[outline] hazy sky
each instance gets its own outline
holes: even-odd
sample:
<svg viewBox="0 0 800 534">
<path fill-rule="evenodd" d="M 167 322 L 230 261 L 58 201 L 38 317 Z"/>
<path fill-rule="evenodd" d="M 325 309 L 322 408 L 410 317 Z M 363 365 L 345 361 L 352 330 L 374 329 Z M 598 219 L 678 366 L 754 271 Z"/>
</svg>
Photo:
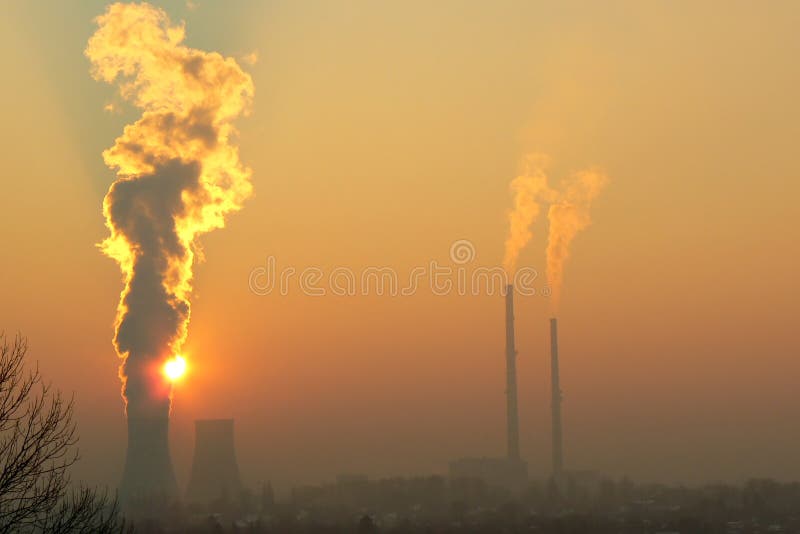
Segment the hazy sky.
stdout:
<svg viewBox="0 0 800 534">
<path fill-rule="evenodd" d="M 412 296 L 310 297 L 291 287 L 289 296 L 252 294 L 247 285 L 251 270 L 275 256 L 279 268 L 392 266 L 402 275 L 433 260 L 448 265 L 451 242 L 468 238 L 478 251 L 472 266 L 501 264 L 511 197 L 507 187 L 526 152 L 549 153 L 554 179 L 591 165 L 602 169 L 611 181 L 592 207 L 594 224 L 577 238 L 567 267 L 560 317 L 566 465 L 638 478 L 693 482 L 754 476 L 800 478 L 798 413 L 800 258 L 800 168 L 796 145 L 800 135 L 800 6 L 795 2 L 422 2 L 197 2 L 196 10 L 177 2 L 164 6 L 174 20 L 186 20 L 188 45 L 239 58 L 257 51 L 258 62 L 248 68 L 257 89 L 253 114 L 239 123 L 242 160 L 252 168 L 255 194 L 224 228 L 201 238 L 206 258 L 197 268 L 187 355 L 192 370 L 175 392 L 171 449 L 180 484 L 186 484 L 194 418 L 235 416 L 240 467 L 247 483 L 270 479 L 278 485 L 327 479 L 342 471 L 384 475 L 445 472 L 448 460 L 463 456 L 502 455 L 505 445 L 503 300 L 498 296 L 434 296 L 425 286 Z M 100 155 L 138 114 L 92 77 L 83 51 L 103 2 L 66 3 L 9 3 L 0 22 L 3 63 L 2 193 L 0 197 L 0 330 L 25 333 L 44 374 L 65 392 L 76 392 L 82 457 L 77 477 L 116 485 L 122 472 L 126 436 L 111 331 L 121 283 L 118 267 L 93 246 L 106 236 L 100 202 L 114 177 Z M 522 454 L 536 477 L 549 470 L 548 300 L 536 295 L 517 301 L 517 337 Z M 543 271 L 546 228 L 541 219 L 519 263 Z M 110 102 L 124 112 L 103 111 Z"/>
</svg>

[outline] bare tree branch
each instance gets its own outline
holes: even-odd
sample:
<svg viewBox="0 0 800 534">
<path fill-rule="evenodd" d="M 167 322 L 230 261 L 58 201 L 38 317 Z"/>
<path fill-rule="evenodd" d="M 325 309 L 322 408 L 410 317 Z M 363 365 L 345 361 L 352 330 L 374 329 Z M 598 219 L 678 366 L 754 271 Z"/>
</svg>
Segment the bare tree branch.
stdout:
<svg viewBox="0 0 800 534">
<path fill-rule="evenodd" d="M 74 421 L 74 397 L 65 400 L 50 384 L 43 381 L 37 365 L 26 371 L 25 360 L 28 347 L 27 340 L 18 334 L 10 345 L 4 334 L 0 333 L 0 534 L 8 532 L 46 532 L 50 533 L 93 532 L 105 533 L 131 531 L 120 517 L 116 499 L 111 499 L 107 493 L 83 486 L 70 490 L 69 468 L 80 458 L 76 447 L 78 438 Z"/>
</svg>

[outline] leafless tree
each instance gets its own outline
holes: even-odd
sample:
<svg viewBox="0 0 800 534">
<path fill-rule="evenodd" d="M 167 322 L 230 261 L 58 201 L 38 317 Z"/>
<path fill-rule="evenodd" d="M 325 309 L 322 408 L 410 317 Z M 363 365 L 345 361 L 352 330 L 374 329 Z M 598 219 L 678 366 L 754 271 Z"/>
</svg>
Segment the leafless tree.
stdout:
<svg viewBox="0 0 800 534">
<path fill-rule="evenodd" d="M 26 366 L 27 340 L 19 335 L 10 343 L 4 334 L 0 333 L 0 533 L 12 532 L 49 533 L 95 532 L 100 533 L 125 532 L 131 530 L 120 517 L 116 500 L 109 497 L 107 492 L 84 486 L 72 487 L 68 471 L 78 459 L 76 426 L 73 420 L 74 410 L 74 398 L 66 399 L 48 383 L 43 381 L 37 366 L 30 368 Z"/>
</svg>

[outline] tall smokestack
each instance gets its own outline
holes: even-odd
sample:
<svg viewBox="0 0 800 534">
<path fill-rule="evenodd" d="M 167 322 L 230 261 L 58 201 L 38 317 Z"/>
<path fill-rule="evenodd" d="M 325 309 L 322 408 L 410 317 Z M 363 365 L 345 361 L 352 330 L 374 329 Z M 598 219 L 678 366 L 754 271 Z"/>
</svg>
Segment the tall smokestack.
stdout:
<svg viewBox="0 0 800 534">
<path fill-rule="evenodd" d="M 178 497 L 178 489 L 171 462 L 168 443 L 168 418 L 166 414 L 162 417 L 128 417 L 128 446 L 124 471 L 120 489 L 120 499 L 124 505 L 146 505 L 154 499 L 169 500 Z"/>
<path fill-rule="evenodd" d="M 507 373 L 506 377 L 507 411 L 507 451 L 509 460 L 520 460 L 519 445 L 517 389 L 516 366 L 516 355 L 514 325 L 513 285 L 508 283 L 506 294 L 506 359 Z"/>
<path fill-rule="evenodd" d="M 558 352 L 557 327 L 557 318 L 550 318 L 550 325 L 551 355 L 551 398 L 552 420 L 552 448 L 553 474 L 556 479 L 560 478 L 563 473 L 563 454 L 561 410 L 562 393 L 560 386 Z"/>
</svg>

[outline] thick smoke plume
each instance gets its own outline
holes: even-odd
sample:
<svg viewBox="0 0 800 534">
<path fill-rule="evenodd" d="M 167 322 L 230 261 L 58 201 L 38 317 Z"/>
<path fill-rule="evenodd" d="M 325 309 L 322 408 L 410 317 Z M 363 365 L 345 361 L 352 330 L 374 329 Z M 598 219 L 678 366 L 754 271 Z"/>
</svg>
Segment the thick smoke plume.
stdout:
<svg viewBox="0 0 800 534">
<path fill-rule="evenodd" d="M 547 185 L 547 177 L 545 169 L 549 160 L 545 154 L 532 154 L 525 157 L 523 172 L 511 182 L 510 187 L 514 194 L 514 208 L 508 213 L 509 231 L 505 244 L 505 250 L 503 262 L 504 268 L 510 277 L 515 274 L 519 254 L 532 237 L 530 227 L 540 213 L 540 200 L 548 198 L 553 194 Z"/>
<path fill-rule="evenodd" d="M 193 264 L 199 251 L 196 238 L 201 234 L 223 226 L 226 214 L 238 210 L 251 192 L 250 170 L 240 162 L 232 121 L 248 111 L 254 92 L 252 80 L 233 59 L 183 46 L 185 31 L 183 24 L 172 24 L 165 12 L 149 5 L 115 3 L 96 19 L 98 27 L 84 52 L 91 62 L 93 78 L 118 86 L 121 96 L 142 110 L 141 118 L 126 127 L 113 146 L 102 153 L 106 164 L 118 173 L 104 200 L 103 209 L 110 235 L 100 246 L 105 254 L 119 262 L 125 282 L 118 307 L 114 345 L 123 362 L 120 371 L 128 416 L 165 416 L 169 413 L 171 388 L 160 371 L 166 359 L 180 352 L 187 335 Z"/>
<path fill-rule="evenodd" d="M 571 242 L 577 234 L 591 224 L 590 209 L 592 202 L 600 192 L 607 182 L 606 175 L 596 171 L 583 171 L 575 174 L 564 183 L 548 210 L 549 232 L 547 248 L 547 276 L 548 284 L 551 290 L 551 307 L 553 312 L 557 311 L 561 295 L 564 265 L 569 255 Z"/>
</svg>

